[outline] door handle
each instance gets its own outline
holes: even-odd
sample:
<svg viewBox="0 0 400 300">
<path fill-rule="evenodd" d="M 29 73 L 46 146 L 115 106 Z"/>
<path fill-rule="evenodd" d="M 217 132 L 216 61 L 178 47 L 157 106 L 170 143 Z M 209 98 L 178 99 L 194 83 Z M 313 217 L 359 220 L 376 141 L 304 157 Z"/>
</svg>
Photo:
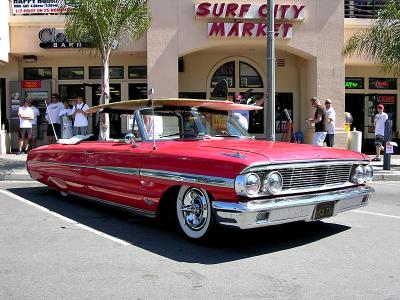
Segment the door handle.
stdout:
<svg viewBox="0 0 400 300">
<path fill-rule="evenodd" d="M 84 154 L 87 155 L 93 155 L 94 153 L 94 151 L 85 151 Z"/>
</svg>

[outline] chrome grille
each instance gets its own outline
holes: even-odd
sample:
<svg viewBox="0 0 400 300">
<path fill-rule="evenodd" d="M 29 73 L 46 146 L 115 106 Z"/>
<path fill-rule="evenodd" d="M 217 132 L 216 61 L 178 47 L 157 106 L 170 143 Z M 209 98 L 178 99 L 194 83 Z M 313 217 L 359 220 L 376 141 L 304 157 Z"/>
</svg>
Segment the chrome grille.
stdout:
<svg viewBox="0 0 400 300">
<path fill-rule="evenodd" d="M 352 164 L 339 165 L 341 164 L 336 164 L 332 165 L 326 165 L 305 167 L 279 168 L 273 170 L 280 172 L 283 178 L 283 190 L 302 189 L 307 189 L 311 188 L 316 189 L 320 187 L 334 185 L 339 185 L 344 184 L 349 181 L 352 168 Z M 259 174 L 262 178 L 265 174 Z"/>
</svg>

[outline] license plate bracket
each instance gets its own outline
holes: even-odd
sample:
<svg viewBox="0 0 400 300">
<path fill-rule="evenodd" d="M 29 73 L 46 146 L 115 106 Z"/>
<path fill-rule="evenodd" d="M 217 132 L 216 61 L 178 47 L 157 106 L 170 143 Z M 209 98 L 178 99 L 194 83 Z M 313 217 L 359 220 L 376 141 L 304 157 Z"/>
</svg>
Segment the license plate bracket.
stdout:
<svg viewBox="0 0 400 300">
<path fill-rule="evenodd" d="M 333 216 L 334 208 L 334 202 L 323 202 L 325 203 L 320 203 L 316 205 L 314 213 L 314 220 L 318 220 L 329 217 Z"/>
</svg>

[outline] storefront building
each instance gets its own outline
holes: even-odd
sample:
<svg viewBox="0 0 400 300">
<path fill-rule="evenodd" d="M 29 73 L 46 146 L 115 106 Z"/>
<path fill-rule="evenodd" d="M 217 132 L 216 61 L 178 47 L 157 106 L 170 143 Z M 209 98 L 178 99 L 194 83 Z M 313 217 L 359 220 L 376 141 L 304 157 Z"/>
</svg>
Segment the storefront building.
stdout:
<svg viewBox="0 0 400 300">
<path fill-rule="evenodd" d="M 266 1 L 250 1 L 214 2 L 167 0 L 160 1 L 148 0 L 153 18 L 149 31 L 138 41 L 133 41 L 127 45 L 120 45 L 111 53 L 111 101 L 146 98 L 148 89 L 153 88 L 155 97 L 209 98 L 217 81 L 224 78 L 228 81 L 230 99 L 242 94 L 255 100 L 266 97 Z M 383 103 L 393 115 L 395 137 L 398 131 L 398 78 L 384 73 L 380 67 L 362 58 L 343 58 L 342 51 L 345 39 L 362 28 L 369 25 L 370 18 L 359 18 L 354 11 L 354 1 L 305 0 L 301 1 L 275 1 L 276 91 L 276 139 L 280 140 L 286 128 L 286 119 L 282 111 L 287 108 L 294 122 L 294 129 L 303 133 L 305 142 L 309 143 L 314 128 L 305 124 L 304 120 L 313 116 L 314 110 L 309 100 L 314 95 L 322 100 L 330 98 L 337 113 L 336 130 L 336 147 L 347 148 L 347 134 L 344 129 L 344 111 L 350 111 L 353 115 L 355 128 L 362 131 L 366 147 L 373 136 L 371 129 L 371 118 L 377 103 Z M 8 10 L 7 21 L 0 24 L 0 82 L 4 91 L 2 102 L 2 121 L 12 133 L 16 105 L 26 96 L 39 101 L 48 100 L 52 92 L 60 93 L 62 100 L 82 96 L 90 106 L 98 104 L 101 68 L 100 59 L 83 48 L 81 44 L 68 40 L 63 31 L 64 18 L 48 10 L 31 9 L 17 6 L 11 0 L 2 11 Z M 250 117 L 249 131 L 258 138 L 263 138 L 264 115 L 259 113 Z M 112 119 L 112 135 L 117 136 L 121 133 L 124 122 Z M 11 147 L 15 148 L 16 134 L 11 134 Z M 5 37 L 9 34 L 9 42 L 4 45 Z M 47 142 L 42 132 L 42 144 Z"/>
</svg>

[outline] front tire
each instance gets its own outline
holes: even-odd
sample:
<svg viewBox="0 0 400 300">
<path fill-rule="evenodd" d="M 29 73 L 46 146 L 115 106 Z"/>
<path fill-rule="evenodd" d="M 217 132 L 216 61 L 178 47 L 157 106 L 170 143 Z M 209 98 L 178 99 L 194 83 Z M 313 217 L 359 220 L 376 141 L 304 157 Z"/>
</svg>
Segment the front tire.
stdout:
<svg viewBox="0 0 400 300">
<path fill-rule="evenodd" d="M 177 219 L 181 230 L 188 238 L 195 239 L 203 239 L 209 235 L 214 224 L 211 206 L 211 202 L 206 191 L 203 189 L 186 186 L 182 186 L 178 194 L 176 201 L 176 209 Z"/>
</svg>

